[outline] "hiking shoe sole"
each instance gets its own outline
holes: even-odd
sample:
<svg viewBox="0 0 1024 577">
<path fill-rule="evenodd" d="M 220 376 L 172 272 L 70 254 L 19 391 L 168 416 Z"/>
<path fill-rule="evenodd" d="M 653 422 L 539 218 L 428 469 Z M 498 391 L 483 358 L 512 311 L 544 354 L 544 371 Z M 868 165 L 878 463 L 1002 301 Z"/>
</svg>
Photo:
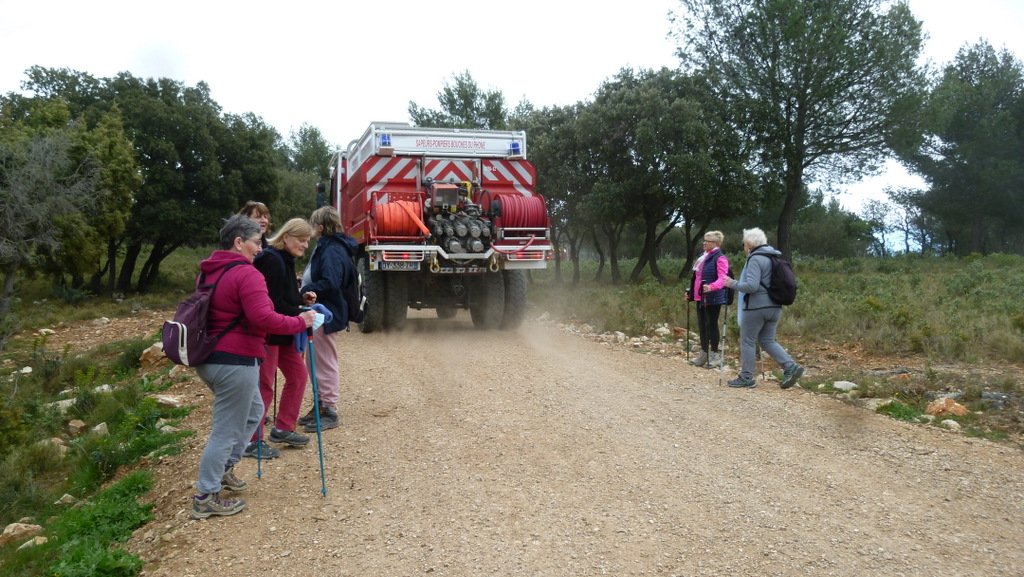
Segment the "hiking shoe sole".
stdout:
<svg viewBox="0 0 1024 577">
<path fill-rule="evenodd" d="M 320 424 L 320 431 L 336 428 L 340 425 L 340 421 L 336 419 L 321 419 Z M 315 433 L 317 430 L 316 423 L 315 421 L 304 426 L 303 431 L 309 433 Z"/>
<path fill-rule="evenodd" d="M 792 387 L 797 383 L 798 379 L 802 376 L 804 372 L 804 368 L 800 365 L 796 365 L 796 367 L 792 374 L 787 377 L 784 374 L 784 379 L 779 385 L 781 389 L 788 389 Z"/>
</svg>

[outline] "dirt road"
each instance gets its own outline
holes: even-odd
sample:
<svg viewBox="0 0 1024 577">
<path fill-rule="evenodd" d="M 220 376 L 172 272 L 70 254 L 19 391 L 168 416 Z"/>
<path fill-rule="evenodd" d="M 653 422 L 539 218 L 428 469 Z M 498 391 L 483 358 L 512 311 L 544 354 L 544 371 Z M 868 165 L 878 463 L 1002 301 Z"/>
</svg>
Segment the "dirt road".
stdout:
<svg viewBox="0 0 1024 577">
<path fill-rule="evenodd" d="M 1017 449 L 928 427 L 903 423 L 796 388 L 785 392 L 769 382 L 749 391 L 718 385 L 718 373 L 692 367 L 684 361 L 601 344 L 530 322 L 515 332 L 478 332 L 462 313 L 454 321 L 437 321 L 424 311 L 405 334 L 342 334 L 343 402 L 339 407 L 343 426 L 323 433 L 327 493 L 322 493 L 316 441 L 261 466 L 246 458 L 237 471 L 250 482 L 247 511 L 233 517 L 191 521 L 188 514 L 197 463 L 208 428 L 210 395 L 198 380 L 176 384 L 169 392 L 201 406 L 187 422 L 200 432 L 185 454 L 158 463 L 157 519 L 138 531 L 129 546 L 149 563 L 143 575 L 158 576 L 586 576 L 590 575 L 839 576 L 1024 576 L 1024 455 Z"/>
</svg>

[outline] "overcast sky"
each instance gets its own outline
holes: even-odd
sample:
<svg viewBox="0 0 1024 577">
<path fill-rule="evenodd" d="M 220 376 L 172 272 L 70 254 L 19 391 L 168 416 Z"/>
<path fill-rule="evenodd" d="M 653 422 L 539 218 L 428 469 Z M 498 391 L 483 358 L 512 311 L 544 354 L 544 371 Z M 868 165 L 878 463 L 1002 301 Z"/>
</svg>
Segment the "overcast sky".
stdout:
<svg viewBox="0 0 1024 577">
<path fill-rule="evenodd" d="M 456 74 L 468 70 L 481 88 L 501 90 L 510 109 L 525 98 L 537 107 L 565 105 L 589 99 L 601 83 L 624 67 L 656 68 L 677 65 L 666 14 L 678 6 L 677 0 L 635 0 L 603 8 L 591 0 L 523 0 L 508 2 L 469 0 L 410 1 L 301 0 L 279 3 L 243 2 L 231 0 L 184 0 L 168 3 L 111 0 L 79 1 L 0 0 L 0 93 L 18 91 L 29 67 L 68 68 L 104 78 L 126 70 L 139 77 L 169 77 L 191 86 L 202 80 L 210 86 L 213 98 L 229 113 L 253 112 L 286 136 L 305 122 L 317 127 L 331 143 L 342 145 L 361 135 L 371 121 L 407 121 L 408 102 L 436 109 L 438 91 Z M 1005 46 L 1024 59 L 1024 0 L 910 0 L 910 5 L 930 37 L 925 50 L 933 63 L 949 62 L 963 45 L 985 38 L 998 49 Z M 911 184 L 916 182 L 895 170 L 851 189 L 856 192 L 841 198 L 845 207 L 857 210 L 861 200 L 890 184 Z"/>
</svg>

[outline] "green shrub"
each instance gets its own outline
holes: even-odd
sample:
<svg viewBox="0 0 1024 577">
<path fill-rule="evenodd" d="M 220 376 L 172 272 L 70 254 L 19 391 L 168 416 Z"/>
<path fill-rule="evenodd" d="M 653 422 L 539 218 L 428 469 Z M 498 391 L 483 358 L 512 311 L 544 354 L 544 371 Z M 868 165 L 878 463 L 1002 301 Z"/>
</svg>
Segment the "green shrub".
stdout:
<svg viewBox="0 0 1024 577">
<path fill-rule="evenodd" d="M 920 408 L 902 403 L 898 401 L 893 401 L 877 408 L 878 413 L 884 414 L 896 419 L 913 422 L 917 422 L 924 413 Z"/>
</svg>

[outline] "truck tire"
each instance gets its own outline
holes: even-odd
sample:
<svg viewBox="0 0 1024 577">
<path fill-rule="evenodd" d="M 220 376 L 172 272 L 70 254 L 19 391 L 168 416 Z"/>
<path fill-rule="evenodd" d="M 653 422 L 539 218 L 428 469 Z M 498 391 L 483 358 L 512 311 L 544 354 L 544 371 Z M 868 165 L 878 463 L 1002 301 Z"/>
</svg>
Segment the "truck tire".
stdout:
<svg viewBox="0 0 1024 577">
<path fill-rule="evenodd" d="M 408 300 L 408 283 L 409 273 L 403 273 L 391 272 L 386 275 L 384 323 L 385 330 L 392 331 L 400 331 L 405 327 L 407 319 L 409 301 Z"/>
<path fill-rule="evenodd" d="M 475 327 L 484 330 L 492 330 L 500 327 L 504 313 L 505 297 L 505 287 L 503 274 L 498 273 L 486 273 L 474 283 L 474 291 L 472 295 L 470 310 L 472 320 Z"/>
<path fill-rule="evenodd" d="M 504 310 L 500 328 L 506 330 L 516 329 L 521 325 L 526 313 L 527 297 L 527 278 L 524 270 L 506 270 L 501 273 L 503 277 L 505 290 L 504 299 Z"/>
<path fill-rule="evenodd" d="M 363 321 L 359 324 L 360 332 L 365 333 L 370 333 L 384 329 L 384 307 L 385 301 L 383 272 L 369 270 L 368 259 L 364 257 L 358 261 L 358 277 L 360 293 L 366 298 Z"/>
</svg>

